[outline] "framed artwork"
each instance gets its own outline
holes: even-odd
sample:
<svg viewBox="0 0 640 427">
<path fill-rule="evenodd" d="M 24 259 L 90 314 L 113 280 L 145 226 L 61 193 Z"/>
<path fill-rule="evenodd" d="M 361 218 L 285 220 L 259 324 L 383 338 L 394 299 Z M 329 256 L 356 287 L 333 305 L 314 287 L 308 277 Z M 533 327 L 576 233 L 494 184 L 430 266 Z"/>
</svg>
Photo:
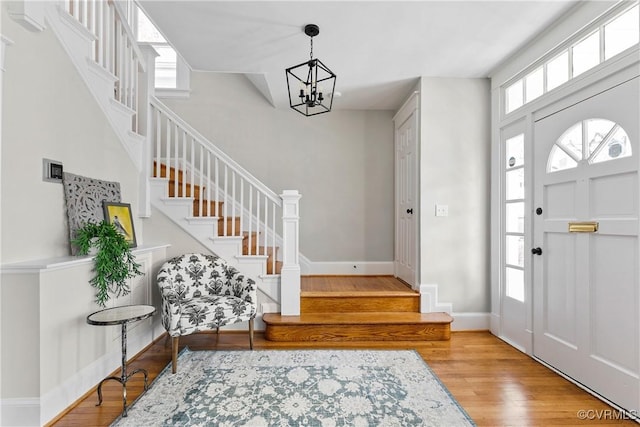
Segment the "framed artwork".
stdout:
<svg viewBox="0 0 640 427">
<path fill-rule="evenodd" d="M 131 212 L 131 205 L 126 203 L 120 203 L 110 202 L 105 200 L 103 203 L 104 216 L 105 220 L 111 224 L 113 224 L 118 231 L 123 234 L 130 247 L 136 247 L 137 243 L 135 233 L 133 220 Z"/>
</svg>

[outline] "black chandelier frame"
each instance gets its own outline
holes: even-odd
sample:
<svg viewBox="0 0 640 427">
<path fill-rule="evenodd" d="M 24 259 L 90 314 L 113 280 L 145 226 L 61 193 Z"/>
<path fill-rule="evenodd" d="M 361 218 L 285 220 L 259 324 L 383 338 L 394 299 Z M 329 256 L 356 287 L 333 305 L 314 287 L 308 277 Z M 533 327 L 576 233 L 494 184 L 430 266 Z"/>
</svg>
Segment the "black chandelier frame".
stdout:
<svg viewBox="0 0 640 427">
<path fill-rule="evenodd" d="M 318 59 L 313 57 L 313 38 L 319 34 L 319 27 L 314 24 L 309 24 L 304 27 L 304 31 L 311 39 L 310 59 L 297 65 L 290 67 L 286 69 L 287 86 L 291 108 L 306 116 L 311 116 L 324 113 L 331 111 L 335 89 L 335 85 L 337 76 L 323 63 Z"/>
</svg>

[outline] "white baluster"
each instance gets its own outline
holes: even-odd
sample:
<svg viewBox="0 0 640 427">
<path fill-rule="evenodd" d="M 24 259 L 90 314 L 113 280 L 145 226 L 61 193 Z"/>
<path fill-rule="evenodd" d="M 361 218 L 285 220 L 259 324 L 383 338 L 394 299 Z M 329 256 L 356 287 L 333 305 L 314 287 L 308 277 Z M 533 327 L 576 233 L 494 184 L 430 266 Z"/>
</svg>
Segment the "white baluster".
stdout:
<svg viewBox="0 0 640 427">
<path fill-rule="evenodd" d="M 223 228 L 223 236 L 229 236 L 228 229 L 228 222 L 229 204 L 228 195 L 229 197 L 228 184 L 228 166 L 225 162 L 224 169 L 224 196 L 223 215 L 224 219 Z"/>
<path fill-rule="evenodd" d="M 215 182 L 212 183 L 215 185 L 215 202 L 216 200 L 215 209 L 215 215 L 213 216 L 219 217 L 221 216 L 220 207 L 219 203 L 220 199 L 219 191 L 220 187 L 219 168 L 219 161 L 217 155 L 214 159 L 214 167 L 215 165 L 214 178 Z M 222 207 L 224 208 L 224 204 Z"/>
<path fill-rule="evenodd" d="M 253 218 L 253 187 L 254 186 L 250 185 L 249 190 L 249 213 L 250 215 L 248 229 L 248 240 L 249 254 L 252 254 L 252 242 L 253 238 L 252 234 Z"/>
<path fill-rule="evenodd" d="M 187 185 L 187 178 L 186 180 L 187 172 L 187 134 L 185 130 L 182 130 L 182 159 L 181 163 L 182 175 L 183 175 L 181 184 L 182 188 L 182 197 L 187 197 L 187 193 L 186 189 Z"/>
<path fill-rule="evenodd" d="M 155 111 L 156 129 L 156 172 L 155 177 L 161 177 L 161 115 L 160 111 L 156 107 Z"/>
</svg>

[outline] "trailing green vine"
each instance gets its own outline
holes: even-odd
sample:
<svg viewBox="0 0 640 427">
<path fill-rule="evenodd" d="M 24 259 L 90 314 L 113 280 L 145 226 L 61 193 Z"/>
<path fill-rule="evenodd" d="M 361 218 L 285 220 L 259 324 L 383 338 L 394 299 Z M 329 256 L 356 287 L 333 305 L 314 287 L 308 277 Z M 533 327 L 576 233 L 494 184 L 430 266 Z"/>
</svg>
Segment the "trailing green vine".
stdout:
<svg viewBox="0 0 640 427">
<path fill-rule="evenodd" d="M 110 298 L 110 294 L 118 297 L 130 293 L 130 287 L 127 279 L 143 274 L 140 268 L 140 264 L 136 263 L 128 242 L 122 234 L 118 232 L 114 226 L 106 221 L 95 223 L 91 222 L 86 224 L 76 232 L 76 238 L 71 242 L 78 247 L 78 255 L 87 255 L 93 246 L 98 250 L 94 259 L 94 270 L 96 274 L 89 282 L 93 287 L 97 288 L 96 301 L 100 306 L 105 307 L 107 302 Z"/>
</svg>

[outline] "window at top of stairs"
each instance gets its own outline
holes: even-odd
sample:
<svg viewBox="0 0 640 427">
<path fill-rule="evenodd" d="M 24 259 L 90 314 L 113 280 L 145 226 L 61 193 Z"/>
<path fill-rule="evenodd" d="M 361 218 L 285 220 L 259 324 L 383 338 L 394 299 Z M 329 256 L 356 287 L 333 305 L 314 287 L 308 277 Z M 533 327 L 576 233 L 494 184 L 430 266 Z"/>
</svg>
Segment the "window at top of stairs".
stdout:
<svg viewBox="0 0 640 427">
<path fill-rule="evenodd" d="M 155 87 L 162 89 L 188 89 L 188 68 L 186 63 L 164 37 L 155 25 L 151 22 L 142 9 L 136 6 L 135 30 L 138 43 L 150 44 L 156 50 L 159 55 L 156 59 L 155 64 Z"/>
</svg>

